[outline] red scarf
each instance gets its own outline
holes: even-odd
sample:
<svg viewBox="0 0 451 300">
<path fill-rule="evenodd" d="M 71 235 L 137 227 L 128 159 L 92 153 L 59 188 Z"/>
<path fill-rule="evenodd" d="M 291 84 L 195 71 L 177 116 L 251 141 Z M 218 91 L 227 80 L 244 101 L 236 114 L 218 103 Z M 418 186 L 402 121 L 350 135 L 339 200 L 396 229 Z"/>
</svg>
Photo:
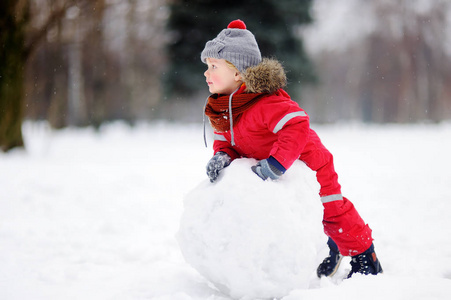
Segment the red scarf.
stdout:
<svg viewBox="0 0 451 300">
<path fill-rule="evenodd" d="M 229 110 L 229 99 L 230 95 L 216 94 L 212 94 L 208 99 L 205 110 L 205 114 L 209 117 L 210 122 L 215 131 L 220 132 L 225 132 L 231 129 L 230 127 Z M 236 95 L 235 93 L 232 98 L 232 113 L 233 123 L 237 124 L 242 114 L 249 109 L 258 102 L 258 100 L 266 93 L 239 93 L 243 89 L 241 88 Z"/>
</svg>

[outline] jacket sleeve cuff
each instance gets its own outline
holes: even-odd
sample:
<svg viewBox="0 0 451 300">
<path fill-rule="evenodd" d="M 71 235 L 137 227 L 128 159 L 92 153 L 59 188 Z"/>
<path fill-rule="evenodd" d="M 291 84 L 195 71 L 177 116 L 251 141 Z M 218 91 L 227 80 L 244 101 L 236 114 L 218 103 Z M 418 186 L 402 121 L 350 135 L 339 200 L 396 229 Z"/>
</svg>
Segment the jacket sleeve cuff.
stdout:
<svg viewBox="0 0 451 300">
<path fill-rule="evenodd" d="M 282 174 L 286 172 L 286 169 L 272 156 L 270 156 L 267 160 L 269 164 L 270 164 L 275 167 L 281 172 L 282 172 Z"/>
</svg>

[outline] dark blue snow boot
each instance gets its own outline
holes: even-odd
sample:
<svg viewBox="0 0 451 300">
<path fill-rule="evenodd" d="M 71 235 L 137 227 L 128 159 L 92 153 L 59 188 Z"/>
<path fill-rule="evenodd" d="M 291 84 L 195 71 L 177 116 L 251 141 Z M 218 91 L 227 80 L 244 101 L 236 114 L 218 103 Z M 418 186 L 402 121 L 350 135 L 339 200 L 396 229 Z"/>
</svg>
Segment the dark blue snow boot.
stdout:
<svg viewBox="0 0 451 300">
<path fill-rule="evenodd" d="M 350 272 L 346 278 L 351 278 L 352 275 L 356 273 L 367 275 L 369 274 L 376 275 L 383 272 L 381 265 L 378 259 L 374 250 L 374 245 L 372 244 L 369 249 L 362 253 L 358 255 L 352 257 L 352 259 L 350 263 L 352 268 Z"/>
<path fill-rule="evenodd" d="M 323 276 L 329 277 L 334 275 L 338 269 L 340 264 L 343 257 L 339 252 L 337 245 L 333 241 L 330 237 L 327 243 L 329 247 L 329 254 L 318 267 L 317 270 L 317 275 L 320 279 L 322 275 Z"/>
</svg>

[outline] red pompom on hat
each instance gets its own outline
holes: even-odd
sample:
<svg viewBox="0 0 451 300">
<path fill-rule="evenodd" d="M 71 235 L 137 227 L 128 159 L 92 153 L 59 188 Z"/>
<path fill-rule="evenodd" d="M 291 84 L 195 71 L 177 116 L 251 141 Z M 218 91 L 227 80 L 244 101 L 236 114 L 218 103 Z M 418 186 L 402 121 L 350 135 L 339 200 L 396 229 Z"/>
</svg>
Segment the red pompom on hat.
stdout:
<svg viewBox="0 0 451 300">
<path fill-rule="evenodd" d="M 246 29 L 246 25 L 245 24 L 242 20 L 238 19 L 236 20 L 235 20 L 229 23 L 230 24 L 226 27 L 229 29 Z"/>
</svg>

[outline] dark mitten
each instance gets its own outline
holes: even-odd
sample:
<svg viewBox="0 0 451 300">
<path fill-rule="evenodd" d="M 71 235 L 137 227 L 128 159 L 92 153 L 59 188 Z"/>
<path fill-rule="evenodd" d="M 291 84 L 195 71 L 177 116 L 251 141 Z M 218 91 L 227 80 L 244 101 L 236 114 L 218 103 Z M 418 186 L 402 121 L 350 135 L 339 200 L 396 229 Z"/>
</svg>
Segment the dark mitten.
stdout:
<svg viewBox="0 0 451 300">
<path fill-rule="evenodd" d="M 221 170 L 231 164 L 232 159 L 227 153 L 219 151 L 215 154 L 209 161 L 206 167 L 206 172 L 211 182 L 214 182 L 218 177 Z"/>
</svg>

